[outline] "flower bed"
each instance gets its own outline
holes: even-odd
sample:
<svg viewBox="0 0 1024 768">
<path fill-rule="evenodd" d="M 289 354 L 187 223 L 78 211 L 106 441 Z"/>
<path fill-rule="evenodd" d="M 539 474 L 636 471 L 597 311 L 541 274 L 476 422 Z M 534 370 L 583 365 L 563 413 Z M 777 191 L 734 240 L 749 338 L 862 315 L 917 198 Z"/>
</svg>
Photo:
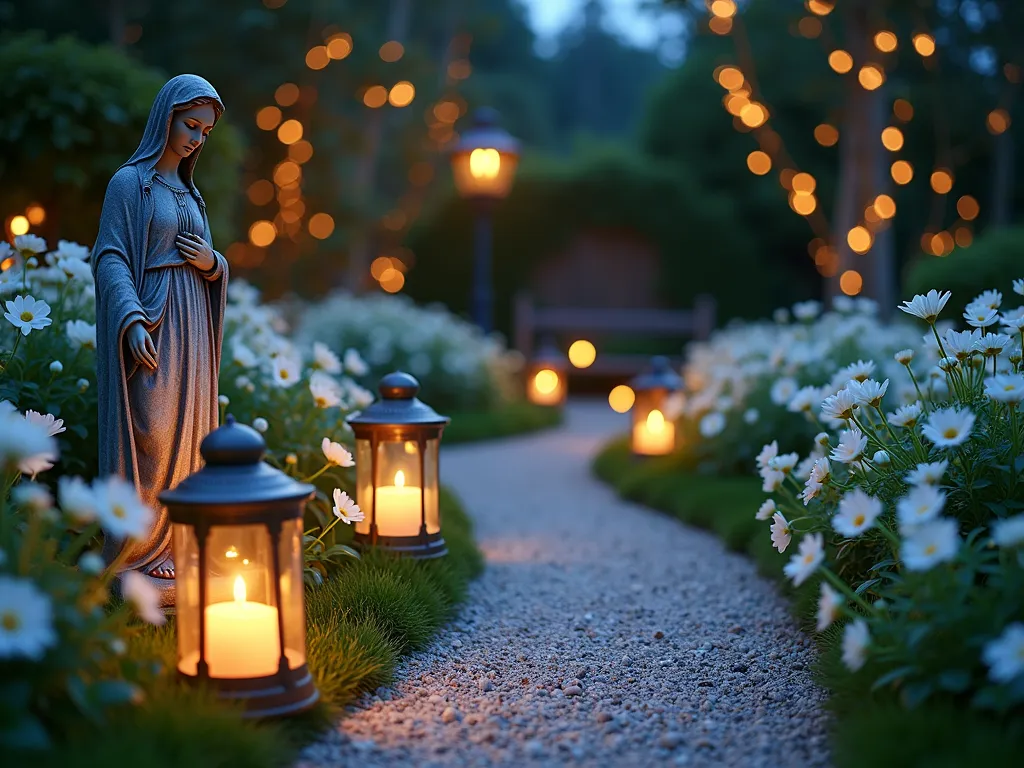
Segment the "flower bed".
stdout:
<svg viewBox="0 0 1024 768">
<path fill-rule="evenodd" d="M 769 572 L 782 572 L 796 590 L 798 613 L 821 635 L 823 682 L 835 692 L 833 704 L 839 714 L 837 762 L 849 765 L 900 765 L 941 756 L 952 764 L 1006 764 L 1024 742 L 1024 470 L 1021 402 L 1024 398 L 1020 345 L 1024 338 L 1024 309 L 1001 309 L 1002 295 L 989 290 L 966 306 L 963 332 L 935 325 L 950 296 L 933 291 L 900 307 L 923 322 L 912 341 L 888 362 L 870 359 L 832 374 L 839 361 L 816 362 L 824 377 L 797 382 L 815 390 L 797 390 L 761 416 L 784 430 L 806 422 L 820 432 L 805 444 L 806 455 L 783 450 L 781 439 L 765 444 L 755 458 L 764 491 L 773 495 L 759 505 L 745 480 L 735 506 L 715 495 L 737 481 L 687 475 L 695 460 L 721 450 L 723 430 L 707 437 L 707 452 L 691 445 L 690 452 L 617 473 L 612 457 L 624 447 L 610 448 L 594 466 L 626 492 L 717 530 L 735 546 L 751 545 L 759 561 Z M 713 509 L 700 520 L 683 499 L 692 484 L 719 489 L 705 496 Z M 887 329 L 882 337 L 890 346 L 909 339 L 905 330 Z M 788 563 L 772 561 L 769 546 L 791 554 Z M 719 379 L 733 382 L 705 358 L 701 364 Z M 936 732 L 955 722 L 955 738 Z M 871 378 L 875 370 L 887 371 L 889 378 Z M 1014 291 L 1024 294 L 1024 281 L 1015 282 Z M 837 322 L 825 317 L 815 325 Z"/>
</svg>

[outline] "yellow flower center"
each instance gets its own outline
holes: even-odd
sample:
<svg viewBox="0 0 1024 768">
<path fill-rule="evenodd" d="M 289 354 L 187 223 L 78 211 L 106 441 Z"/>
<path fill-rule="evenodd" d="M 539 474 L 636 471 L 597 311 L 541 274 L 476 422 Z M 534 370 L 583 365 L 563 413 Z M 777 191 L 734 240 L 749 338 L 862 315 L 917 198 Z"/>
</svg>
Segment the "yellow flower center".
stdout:
<svg viewBox="0 0 1024 768">
<path fill-rule="evenodd" d="M 924 548 L 924 553 L 929 556 L 934 555 L 937 550 L 936 544 L 930 544 Z"/>
<path fill-rule="evenodd" d="M 114 516 L 120 519 L 124 519 L 127 515 L 125 508 L 121 505 L 115 504 L 112 508 L 112 512 Z"/>
<path fill-rule="evenodd" d="M 280 377 L 284 380 L 287 380 L 289 377 L 289 372 L 285 369 L 281 369 L 279 372 Z"/>
<path fill-rule="evenodd" d="M 865 521 L 865 515 L 861 514 L 857 514 L 853 519 L 853 523 L 855 527 L 859 527 L 863 525 Z"/>
<path fill-rule="evenodd" d="M 959 436 L 959 432 L 956 428 L 950 427 L 943 432 L 943 436 L 948 439 L 953 439 Z"/>
<path fill-rule="evenodd" d="M 12 632 L 16 631 L 21 625 L 20 617 L 12 611 L 8 611 L 0 615 L 0 626 L 2 626 L 5 631 Z"/>
<path fill-rule="evenodd" d="M 34 314 L 28 311 L 23 311 L 20 316 L 21 321 L 29 322 L 34 319 Z"/>
<path fill-rule="evenodd" d="M 810 553 L 809 553 L 804 556 L 803 560 L 806 565 L 810 565 L 813 561 L 814 559 L 814 555 Z"/>
<path fill-rule="evenodd" d="M 327 408 L 327 402 L 325 398 L 321 397 L 317 397 L 315 400 L 316 405 L 321 408 Z"/>
</svg>

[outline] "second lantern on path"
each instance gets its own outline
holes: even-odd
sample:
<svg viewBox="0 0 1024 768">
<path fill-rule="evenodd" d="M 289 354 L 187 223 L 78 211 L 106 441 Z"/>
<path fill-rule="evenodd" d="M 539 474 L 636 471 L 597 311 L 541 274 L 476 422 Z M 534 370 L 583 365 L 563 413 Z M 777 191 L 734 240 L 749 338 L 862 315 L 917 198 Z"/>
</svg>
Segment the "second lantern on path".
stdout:
<svg viewBox="0 0 1024 768">
<path fill-rule="evenodd" d="M 636 396 L 632 419 L 632 453 L 642 456 L 671 454 L 676 446 L 675 423 L 676 414 L 668 398 L 681 389 L 682 383 L 680 376 L 674 372 L 666 357 L 653 357 L 650 370 L 637 376 L 631 383 Z"/>
<path fill-rule="evenodd" d="M 439 502 L 439 445 L 443 429 L 450 421 L 416 398 L 420 383 L 408 373 L 396 372 L 384 376 L 379 385 L 380 398 L 363 411 L 348 418 L 356 439 L 357 501 L 366 517 L 355 525 L 355 543 L 362 548 L 380 547 L 408 557 L 430 558 L 443 556 L 448 552 L 442 535 Z"/>
</svg>

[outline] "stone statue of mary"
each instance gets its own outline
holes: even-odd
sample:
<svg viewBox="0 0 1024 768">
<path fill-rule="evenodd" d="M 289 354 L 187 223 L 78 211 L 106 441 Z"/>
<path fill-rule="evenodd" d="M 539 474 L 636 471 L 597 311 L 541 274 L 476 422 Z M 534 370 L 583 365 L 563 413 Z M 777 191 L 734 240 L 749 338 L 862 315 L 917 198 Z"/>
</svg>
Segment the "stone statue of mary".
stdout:
<svg viewBox="0 0 1024 768">
<path fill-rule="evenodd" d="M 195 75 L 179 75 L 166 83 L 155 98 L 142 141 L 130 159 L 116 171 L 107 188 L 91 263 L 96 283 L 99 416 L 99 468 L 101 476 L 116 473 L 133 482 L 142 500 L 157 513 L 148 538 L 123 544 L 108 538 L 104 554 L 111 560 L 126 546 L 124 568 L 143 572 L 164 592 L 165 604 L 173 603 L 174 568 L 168 515 L 156 499 L 159 493 L 174 486 L 201 466 L 200 443 L 218 424 L 218 384 L 228 272 L 227 260 L 212 248 L 206 205 L 194 183 L 193 171 L 207 137 L 225 108 L 212 84 Z"/>
</svg>

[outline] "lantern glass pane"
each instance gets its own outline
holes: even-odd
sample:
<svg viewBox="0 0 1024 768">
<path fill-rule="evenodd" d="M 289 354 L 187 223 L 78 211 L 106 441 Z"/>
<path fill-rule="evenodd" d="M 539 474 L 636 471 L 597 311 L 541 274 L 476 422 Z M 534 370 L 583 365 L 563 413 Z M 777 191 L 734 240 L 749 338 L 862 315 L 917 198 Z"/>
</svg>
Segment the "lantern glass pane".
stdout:
<svg viewBox="0 0 1024 768">
<path fill-rule="evenodd" d="M 303 561 L 301 545 L 302 531 L 302 520 L 296 519 L 285 521 L 282 525 L 281 538 L 279 547 L 281 592 L 281 608 L 284 618 L 285 655 L 290 669 L 295 669 L 306 661 L 305 627 L 304 614 L 304 588 L 302 576 Z"/>
<path fill-rule="evenodd" d="M 205 657 L 211 678 L 251 678 L 273 675 L 278 671 L 280 656 L 280 638 L 271 540 L 268 529 L 262 523 L 236 526 L 211 526 L 207 541 L 207 573 Z M 187 674 L 197 674 L 198 652 L 191 657 L 182 657 L 178 668 Z"/>
<path fill-rule="evenodd" d="M 673 420 L 665 414 L 667 391 L 661 387 L 656 389 L 637 392 L 632 414 L 632 448 L 634 453 L 645 455 L 662 455 L 673 452 L 675 445 L 675 425 Z"/>
<path fill-rule="evenodd" d="M 512 185 L 518 160 L 516 156 L 499 152 L 491 148 L 480 148 L 469 152 L 460 152 L 452 157 L 453 178 L 457 188 L 462 196 L 472 198 L 477 197 L 504 198 L 508 195 Z"/>
<path fill-rule="evenodd" d="M 423 484 L 421 473 L 419 446 L 415 440 L 388 440 L 378 443 L 376 490 L 376 522 L 378 534 L 382 536 L 411 537 L 419 535 L 422 524 L 423 504 L 422 494 Z"/>
<path fill-rule="evenodd" d="M 199 567 L 198 546 L 194 528 L 190 525 L 176 523 L 173 527 L 173 548 L 175 564 L 176 618 L 176 628 L 178 639 L 178 660 L 190 660 L 191 669 L 186 669 L 179 663 L 181 671 L 192 675 L 196 674 L 196 665 L 199 655 Z"/>
<path fill-rule="evenodd" d="M 364 520 L 355 523 L 354 529 L 356 533 L 369 535 L 373 513 L 373 474 L 371 441 L 367 439 L 357 439 L 356 444 L 356 460 L 357 480 L 356 501 L 364 515 Z"/>
<path fill-rule="evenodd" d="M 439 473 L 438 469 L 439 459 L 439 439 L 426 440 L 426 450 L 424 456 L 424 483 L 425 492 L 424 496 L 426 529 L 428 534 L 440 533 L 439 492 Z"/>
</svg>

